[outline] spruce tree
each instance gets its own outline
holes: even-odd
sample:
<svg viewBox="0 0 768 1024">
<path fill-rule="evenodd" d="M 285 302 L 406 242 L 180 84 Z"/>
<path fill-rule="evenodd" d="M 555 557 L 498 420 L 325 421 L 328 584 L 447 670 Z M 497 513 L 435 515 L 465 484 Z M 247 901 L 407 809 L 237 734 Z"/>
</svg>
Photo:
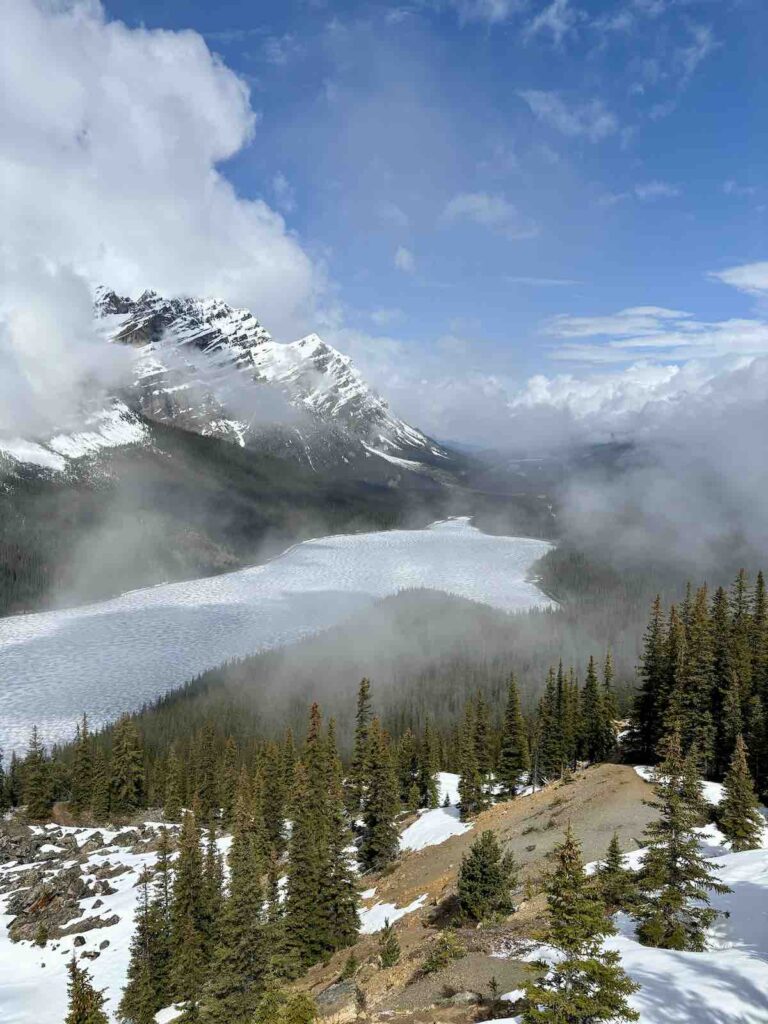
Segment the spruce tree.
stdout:
<svg viewBox="0 0 768 1024">
<path fill-rule="evenodd" d="M 521 776 L 530 771 L 530 761 L 528 741 L 515 679 L 513 674 L 510 680 L 503 724 L 501 749 L 497 776 L 502 788 L 502 795 L 507 798 L 512 798 L 516 795 Z"/>
<path fill-rule="evenodd" d="M 166 821 L 174 823 L 181 821 L 183 805 L 183 789 L 182 766 L 174 744 L 171 748 L 167 763 L 166 771 L 163 814 Z"/>
<path fill-rule="evenodd" d="M 312 805 L 306 767 L 301 762 L 296 765 L 294 774 L 292 824 L 289 841 L 284 923 L 285 937 L 294 972 L 299 974 L 321 959 L 327 951 L 327 923 L 323 908 L 318 905 L 317 896 L 322 884 L 321 874 L 325 865 L 325 824 L 319 820 L 316 808 Z"/>
<path fill-rule="evenodd" d="M 580 848 L 569 826 L 563 843 L 556 849 L 557 865 L 546 886 L 549 920 L 546 941 L 559 955 L 547 975 L 526 985 L 527 1006 L 521 1017 L 522 1024 L 589 1024 L 637 1020 L 640 1015 L 629 1006 L 627 999 L 638 988 L 622 970 L 618 952 L 603 949 L 603 938 L 615 932 L 615 926 L 607 915 L 599 893 L 584 873 Z"/>
<path fill-rule="evenodd" d="M 195 776 L 195 796 L 197 800 L 199 823 L 208 824 L 218 816 L 220 805 L 217 768 L 216 767 L 216 736 L 212 722 L 206 722 L 198 735 L 194 754 Z"/>
<path fill-rule="evenodd" d="M 612 654 L 610 649 L 607 650 L 604 664 L 603 673 L 603 686 L 602 693 L 605 712 L 608 720 L 612 725 L 618 718 L 618 710 L 615 693 L 613 685 L 614 675 L 614 670 Z"/>
<path fill-rule="evenodd" d="M 657 769 L 656 800 L 649 804 L 659 810 L 659 818 L 648 825 L 645 833 L 648 847 L 639 880 L 640 890 L 636 915 L 638 921 L 637 934 L 642 943 L 666 949 L 700 951 L 705 948 L 705 931 L 718 915 L 710 906 L 709 891 L 728 892 L 728 888 L 718 883 L 707 861 L 700 853 L 695 828 L 699 819 L 699 809 L 691 799 L 691 788 L 685 761 L 681 752 L 679 735 L 675 730 L 663 746 L 664 760 Z"/>
<path fill-rule="evenodd" d="M 207 831 L 207 838 L 203 869 L 203 895 L 204 907 L 203 920 L 204 952 L 207 960 L 210 956 L 218 943 L 220 921 L 224 902 L 223 882 L 224 878 L 222 859 L 218 852 L 215 829 L 210 825 Z"/>
<path fill-rule="evenodd" d="M 419 760 L 417 782 L 420 793 L 420 806 L 432 809 L 438 807 L 439 799 L 438 782 L 437 778 L 439 767 L 439 756 L 438 743 L 431 722 L 427 720 L 419 753 Z"/>
<path fill-rule="evenodd" d="M 90 733 L 88 727 L 87 717 L 84 712 L 81 723 L 77 727 L 71 772 L 70 801 L 70 807 L 76 815 L 91 806 L 93 781 L 93 763 Z"/>
<path fill-rule="evenodd" d="M 170 984 L 173 997 L 176 1001 L 194 1001 L 199 994 L 204 972 L 205 916 L 205 900 L 201 838 L 194 811 L 184 813 L 179 840 L 178 857 L 176 861 L 171 903 L 171 947 Z"/>
<path fill-rule="evenodd" d="M 328 748 L 329 768 L 329 778 L 327 802 L 327 824 L 328 834 L 326 867 L 323 873 L 323 894 L 328 904 L 328 917 L 332 925 L 331 946 L 334 951 L 352 945 L 357 940 L 359 925 L 358 905 L 359 901 L 354 864 L 348 853 L 353 844 L 352 832 L 347 819 L 344 802 L 342 766 L 334 743 L 329 742 Z"/>
<path fill-rule="evenodd" d="M 218 781 L 218 790 L 220 795 L 222 822 L 225 827 L 231 826 L 233 820 L 237 786 L 239 772 L 238 767 L 238 757 L 237 746 L 233 738 L 229 736 L 225 743 Z"/>
<path fill-rule="evenodd" d="M 127 973 L 127 980 L 118 1009 L 118 1018 L 126 1024 L 154 1024 L 155 1013 L 163 1007 L 161 987 L 158 983 L 155 961 L 157 950 L 154 946 L 153 925 L 150 902 L 148 877 L 145 873 L 140 880 L 139 895 L 135 917 L 135 927 L 130 946 L 130 958 Z"/>
<path fill-rule="evenodd" d="M 382 729 L 378 719 L 374 718 L 370 726 L 367 757 L 369 780 L 363 795 L 363 825 L 359 853 L 359 860 L 364 871 L 378 871 L 394 860 L 399 854 L 399 836 L 395 818 L 398 810 L 397 788 L 387 738 Z"/>
<path fill-rule="evenodd" d="M 460 741 L 460 776 L 458 786 L 460 808 L 462 821 L 473 818 L 488 805 L 482 778 L 478 768 L 474 709 L 473 701 L 469 700 L 466 705 L 462 725 Z"/>
<path fill-rule="evenodd" d="M 93 752 L 92 790 L 91 797 L 91 809 L 94 819 L 98 822 L 104 822 L 108 819 L 110 812 L 110 781 L 109 766 L 104 751 L 100 745 L 96 745 Z"/>
<path fill-rule="evenodd" d="M 369 732 L 372 720 L 371 695 L 371 684 L 367 678 L 363 678 L 360 683 L 357 700 L 356 721 L 353 754 L 347 781 L 347 805 L 352 816 L 356 817 L 361 807 L 368 776 Z"/>
<path fill-rule="evenodd" d="M 746 746 L 742 737 L 738 735 L 730 766 L 725 778 L 723 799 L 718 808 L 718 825 L 735 853 L 761 847 L 764 822 L 758 808 L 758 804 L 748 766 Z"/>
<path fill-rule="evenodd" d="M 605 860 L 599 865 L 598 880 L 599 890 L 605 904 L 609 911 L 627 910 L 634 887 L 634 877 L 632 872 L 624 866 L 623 856 L 617 832 L 614 832 L 608 847 Z"/>
<path fill-rule="evenodd" d="M 581 699 L 581 755 L 585 760 L 595 763 L 606 760 L 613 751 L 614 741 L 613 727 L 608 718 L 602 694 L 599 687 L 594 659 L 590 657 L 584 686 Z"/>
<path fill-rule="evenodd" d="M 632 717 L 633 741 L 642 760 L 648 763 L 652 763 L 661 734 L 660 717 L 664 696 L 665 656 L 665 629 L 660 595 L 653 602 L 649 623 L 644 636 L 643 649 L 639 670 L 641 685 L 635 700 Z"/>
<path fill-rule="evenodd" d="M 94 989 L 90 974 L 87 968 L 79 966 L 73 954 L 68 966 L 69 977 L 68 986 L 68 1011 L 65 1020 L 65 1024 L 109 1024 L 107 1015 L 102 1008 L 106 1000 L 102 992 Z"/>
<path fill-rule="evenodd" d="M 254 1014 L 268 968 L 263 895 L 261 880 L 264 868 L 258 842 L 252 828 L 241 818 L 236 824 L 229 858 L 230 874 L 228 894 L 220 918 L 218 939 L 201 1004 L 201 1019 L 207 1024 L 229 1024 L 249 1021 Z"/>
<path fill-rule="evenodd" d="M 111 763 L 110 796 L 110 804 L 112 812 L 122 815 L 129 815 L 141 806 L 144 781 L 143 755 L 137 729 L 131 717 L 125 716 L 117 724 L 114 730 Z"/>
<path fill-rule="evenodd" d="M 378 945 L 379 961 L 382 968 L 387 969 L 393 967 L 399 962 L 401 954 L 401 947 L 394 928 L 391 924 L 388 918 L 385 918 L 384 926 L 379 934 Z"/>
<path fill-rule="evenodd" d="M 482 692 L 478 692 L 474 707 L 474 733 L 477 767 L 479 774 L 484 785 L 489 782 L 492 765 L 491 736 L 490 711 Z"/>
<path fill-rule="evenodd" d="M 462 916 L 467 920 L 478 922 L 510 914 L 513 908 L 511 892 L 517 882 L 517 866 L 510 855 L 503 855 L 494 831 L 486 830 L 472 844 L 469 851 L 462 859 L 458 876 L 458 902 Z"/>
<path fill-rule="evenodd" d="M 28 751 L 23 762 L 23 799 L 26 805 L 27 816 L 33 820 L 43 820 L 50 817 L 53 807 L 53 787 L 50 763 L 35 726 L 32 731 Z"/>
<path fill-rule="evenodd" d="M 560 719 L 558 713 L 557 684 L 554 669 L 549 670 L 544 692 L 538 703 L 536 729 L 538 741 L 537 746 L 537 765 L 540 776 L 547 780 L 557 778 L 561 773 L 565 759 L 562 740 Z"/>
</svg>

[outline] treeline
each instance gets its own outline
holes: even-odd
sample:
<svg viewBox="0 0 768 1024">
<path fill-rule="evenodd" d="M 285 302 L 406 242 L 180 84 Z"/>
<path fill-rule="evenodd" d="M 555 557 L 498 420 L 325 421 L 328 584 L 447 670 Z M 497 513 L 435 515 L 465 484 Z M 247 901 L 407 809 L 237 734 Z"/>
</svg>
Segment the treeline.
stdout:
<svg viewBox="0 0 768 1024">
<path fill-rule="evenodd" d="M 166 830 L 162 830 L 154 876 L 142 876 L 128 974 L 117 1016 L 126 1024 L 152 1024 L 159 1009 L 173 1002 L 182 1006 L 182 1021 L 204 1024 L 311 1024 L 317 1016 L 313 1001 L 303 993 L 288 994 L 284 986 L 315 964 L 355 944 L 359 933 L 357 863 L 363 872 L 385 870 L 398 856 L 397 816 L 403 781 L 386 736 L 371 711 L 369 686 L 363 682 L 358 696 L 354 756 L 345 776 L 337 751 L 333 721 L 324 728 L 318 706 L 311 708 L 308 732 L 291 773 L 291 789 L 270 834 L 266 787 L 260 773 L 253 779 L 243 767 L 233 786 L 231 806 L 206 808 L 197 796 L 192 810 L 184 812 L 173 865 Z M 694 754 L 683 755 L 678 729 L 662 743 L 655 802 L 660 817 L 646 828 L 647 854 L 639 873 L 625 869 L 616 835 L 596 876 L 587 877 L 571 828 L 556 853 L 555 871 L 543 882 L 548 901 L 547 942 L 561 954 L 559 970 L 532 978 L 527 984 L 521 1019 L 525 1024 L 637 1019 L 625 999 L 637 988 L 622 971 L 617 953 L 603 949 L 603 938 L 616 932 L 610 915 L 620 909 L 634 919 L 640 942 L 668 950 L 704 950 L 707 930 L 718 915 L 710 906 L 710 892 L 726 892 L 699 849 L 696 829 L 709 819 Z M 513 799 L 525 777 L 526 745 L 515 687 L 511 683 L 497 777 L 482 773 L 482 717 L 465 716 L 460 794 L 463 815 L 471 814 L 492 799 Z M 489 830 L 479 834 L 458 869 L 455 922 L 476 924 L 505 918 L 512 910 L 518 868 Z M 740 738 L 726 777 L 718 821 L 735 852 L 759 847 L 763 827 Z M 72 960 L 69 1024 L 104 1024 L 101 996 L 93 988 L 85 970 Z M 426 751 L 409 780 L 415 801 L 435 805 L 439 791 Z M 454 933 L 446 930 L 434 945 L 421 971 L 439 970 L 465 953 Z M 379 964 L 384 970 L 397 964 L 401 953 L 395 931 L 387 924 L 379 938 Z M 216 819 L 232 832 L 226 886 Z M 359 965 L 351 954 L 342 974 L 353 979 Z M 572 1005 L 574 984 L 584 988 L 578 1011 Z"/>
<path fill-rule="evenodd" d="M 632 731 L 628 741 L 632 754 L 652 764 L 661 741 L 673 731 L 678 729 L 684 753 L 694 752 L 705 777 L 723 779 L 738 737 L 742 735 L 748 750 L 748 763 L 759 792 L 765 793 L 768 786 L 768 603 L 763 573 L 759 572 L 753 584 L 742 569 L 728 591 L 719 587 L 711 597 L 705 585 L 695 591 L 689 586 L 683 601 L 665 610 L 659 597 L 654 603 L 645 635 L 639 674 L 639 686 L 632 717 Z"/>
<path fill-rule="evenodd" d="M 140 809 L 163 807 L 169 820 L 178 820 L 180 809 L 197 803 L 205 821 L 218 816 L 228 825 L 241 770 L 261 781 L 273 819 L 269 827 L 277 843 L 276 822 L 282 820 L 298 757 L 292 729 L 248 735 L 226 733 L 227 719 L 209 719 L 188 735 L 162 737 L 153 732 L 151 742 L 141 733 L 145 717 L 126 716 L 100 734 L 91 734 L 86 716 L 78 723 L 73 744 L 46 753 L 34 729 L 25 759 L 12 756 L 7 772 L 0 776 L 0 793 L 3 806 L 26 806 L 28 815 L 35 820 L 49 818 L 55 800 L 67 800 L 72 813 L 101 822 L 128 817 Z M 534 787 L 574 770 L 577 761 L 606 761 L 616 752 L 616 712 L 611 655 L 607 655 L 599 680 L 594 660 L 590 659 L 582 686 L 574 669 L 550 669 L 542 696 L 532 712 L 524 716 L 517 684 L 511 676 L 501 699 L 491 704 L 481 691 L 465 701 L 452 722 L 436 725 L 431 719 L 413 724 L 404 712 L 391 731 L 376 717 L 382 759 L 395 774 L 398 806 L 412 810 L 435 805 L 434 777 L 440 769 L 461 775 L 465 813 L 474 814 L 483 807 L 490 777 L 501 779 L 509 795 L 513 795 L 514 778 L 527 772 Z M 344 740 L 343 760 L 353 783 L 369 756 L 367 722 L 372 716 L 369 680 L 363 679 L 352 714 L 353 724 Z M 342 748 L 333 718 L 333 745 Z"/>
</svg>

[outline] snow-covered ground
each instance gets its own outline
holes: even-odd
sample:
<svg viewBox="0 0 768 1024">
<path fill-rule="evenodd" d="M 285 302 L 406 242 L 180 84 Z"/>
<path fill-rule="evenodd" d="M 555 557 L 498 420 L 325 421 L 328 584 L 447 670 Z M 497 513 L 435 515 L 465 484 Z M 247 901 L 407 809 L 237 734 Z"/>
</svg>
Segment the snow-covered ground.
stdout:
<svg viewBox="0 0 768 1024">
<path fill-rule="evenodd" d="M 395 905 L 380 902 L 369 908 L 363 908 L 360 912 L 360 934 L 372 934 L 384 928 L 386 921 L 391 924 L 408 914 L 414 912 L 422 907 L 428 896 L 424 894 L 405 907 L 399 908 Z"/>
<path fill-rule="evenodd" d="M 764 831 L 761 849 L 740 853 L 729 853 L 724 837 L 714 824 L 699 829 L 701 851 L 710 859 L 720 881 L 729 886 L 732 892 L 721 895 L 713 894 L 712 905 L 724 913 L 708 932 L 708 950 L 698 953 L 665 951 L 641 945 L 636 939 L 632 920 L 622 913 L 616 916 L 618 934 L 606 940 L 606 947 L 620 952 L 624 969 L 642 987 L 629 1001 L 640 1014 L 639 1024 L 764 1024 L 768 1019 L 768 825 Z M 641 865 L 646 851 L 638 849 L 625 856 L 626 866 L 636 869 Z M 719 802 L 718 784 L 713 784 L 705 795 L 712 804 Z M 539 948 L 530 953 L 530 959 L 548 959 L 547 951 Z M 652 769 L 641 768 L 637 773 L 651 781 Z M 519 1018 L 509 1017 L 506 1024 L 516 1024 Z M 591 873 L 597 865 L 589 864 L 586 869 Z"/>
<path fill-rule="evenodd" d="M 70 738 L 75 720 L 85 709 L 95 727 L 160 695 L 224 661 L 293 641 L 333 626 L 369 604 L 406 588 L 425 587 L 444 591 L 510 611 L 549 606 L 550 602 L 526 577 L 532 564 L 551 547 L 542 540 L 485 535 L 461 518 L 413 531 L 391 531 L 329 537 L 301 543 L 265 565 L 204 579 L 134 591 L 108 601 L 72 609 L 0 619 L 0 744 L 7 752 L 26 743 L 32 724 L 37 724 L 45 741 Z"/>
<path fill-rule="evenodd" d="M 461 835 L 473 827 L 472 822 L 461 822 L 458 806 L 458 792 L 459 774 L 440 772 L 437 777 L 438 785 L 438 801 L 440 806 L 434 809 L 420 811 L 418 819 L 402 832 L 400 838 L 400 848 L 404 851 L 417 851 L 433 845 L 438 845 L 455 835 Z M 450 806 L 444 806 L 447 795 Z"/>
</svg>

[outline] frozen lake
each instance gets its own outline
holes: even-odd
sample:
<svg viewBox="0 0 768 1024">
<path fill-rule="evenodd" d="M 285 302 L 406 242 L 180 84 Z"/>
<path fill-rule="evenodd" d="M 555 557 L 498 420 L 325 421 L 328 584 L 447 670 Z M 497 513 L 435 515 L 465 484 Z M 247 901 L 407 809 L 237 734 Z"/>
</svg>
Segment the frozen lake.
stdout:
<svg viewBox="0 0 768 1024">
<path fill-rule="evenodd" d="M 532 564 L 551 547 L 543 540 L 485 535 L 463 519 L 454 519 L 417 531 L 391 531 L 327 537 L 298 544 L 269 563 L 224 575 L 130 592 L 111 600 L 71 609 L 0 619 L 0 745 L 7 752 L 26 743 L 32 725 L 37 723 L 46 742 L 70 738 L 75 720 L 85 709 L 94 727 L 136 708 L 224 661 L 288 643 L 333 626 L 376 600 L 413 587 L 425 587 L 458 595 L 510 611 L 549 606 L 549 600 L 526 577 Z"/>
</svg>

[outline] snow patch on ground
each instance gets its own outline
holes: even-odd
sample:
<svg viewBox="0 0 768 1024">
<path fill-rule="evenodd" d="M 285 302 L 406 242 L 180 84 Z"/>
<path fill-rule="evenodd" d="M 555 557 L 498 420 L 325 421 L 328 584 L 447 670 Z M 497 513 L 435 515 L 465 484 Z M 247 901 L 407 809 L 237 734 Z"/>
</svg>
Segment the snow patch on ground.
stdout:
<svg viewBox="0 0 768 1024">
<path fill-rule="evenodd" d="M 702 784 L 702 794 L 705 800 L 711 805 L 716 806 L 723 800 L 723 787 L 722 783 L 714 782 L 705 780 Z M 637 765 L 634 769 L 637 774 L 645 781 L 652 784 L 656 782 L 655 775 L 655 769 L 649 766 Z"/>
<path fill-rule="evenodd" d="M 643 946 L 635 939 L 633 921 L 622 913 L 616 916 L 618 934 L 606 940 L 606 947 L 620 952 L 624 969 L 642 987 L 629 1001 L 640 1014 L 640 1024 L 764 1024 L 768 1019 L 768 826 L 764 832 L 762 848 L 742 853 L 722 853 L 727 847 L 725 838 L 714 824 L 698 830 L 702 852 L 709 858 L 720 880 L 732 889 L 731 893 L 713 896 L 712 905 L 725 913 L 708 932 L 708 950 L 702 953 L 673 952 Z M 646 851 L 641 849 L 624 856 L 628 866 L 638 867 Z M 528 959 L 552 959 L 552 954 L 539 946 Z M 508 1018 L 509 1023 L 520 1018 Z"/>
<path fill-rule="evenodd" d="M 464 518 L 413 531 L 400 530 L 328 537 L 298 544 L 268 564 L 214 577 L 133 591 L 112 600 L 71 609 L 0 619 L 0 745 L 7 752 L 23 747 L 35 722 L 46 742 L 71 739 L 74 721 L 85 707 L 95 728 L 158 697 L 203 672 L 226 661 L 297 640 L 336 625 L 375 601 L 415 586 L 436 589 L 510 611 L 549 607 L 551 603 L 527 578 L 529 567 L 551 547 L 545 542 L 531 539 L 489 536 L 472 527 Z"/>
<path fill-rule="evenodd" d="M 441 844 L 453 836 L 463 834 L 472 829 L 473 824 L 461 821 L 458 808 L 454 807 L 440 808 L 422 811 L 419 818 L 400 835 L 400 848 L 404 851 L 418 851 L 430 846 Z"/>
<path fill-rule="evenodd" d="M 382 929 L 387 919 L 391 924 L 403 917 L 420 909 L 424 906 L 428 894 L 423 894 L 406 907 L 398 908 L 393 904 L 379 902 L 369 909 L 363 909 L 360 913 L 360 934 L 372 934 Z"/>
</svg>

